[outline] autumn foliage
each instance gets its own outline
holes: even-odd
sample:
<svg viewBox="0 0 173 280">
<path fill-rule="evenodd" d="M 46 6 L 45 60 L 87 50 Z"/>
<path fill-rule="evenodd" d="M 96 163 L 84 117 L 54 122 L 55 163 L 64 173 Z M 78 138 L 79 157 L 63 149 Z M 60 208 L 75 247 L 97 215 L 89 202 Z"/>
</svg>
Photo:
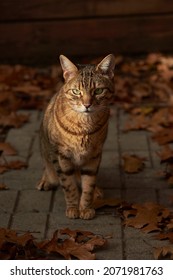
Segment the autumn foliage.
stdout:
<svg viewBox="0 0 173 280">
<path fill-rule="evenodd" d="M 29 231 L 23 234 L 19 234 L 15 231 L 2 228 L 0 228 L 0 259 L 57 259 L 71 259 L 92 260 L 96 258 L 94 251 L 94 249 L 104 246 L 107 240 L 100 236 L 95 235 L 88 231 L 75 230 L 71 230 L 67 228 L 55 231 L 52 238 L 49 240 L 44 240 L 40 242 L 36 241 L 33 235 Z"/>
<path fill-rule="evenodd" d="M 116 57 L 115 93 L 114 103 L 128 114 L 128 119 L 123 129 L 124 133 L 133 130 L 145 130 L 149 132 L 151 139 L 159 145 L 161 149 L 156 152 L 161 164 L 164 168 L 158 172 L 172 187 L 173 183 L 173 150 L 172 146 L 173 140 L 173 57 L 160 54 L 149 54 L 148 56 L 136 59 L 127 58 L 120 56 Z M 17 65 L 16 66 L 4 65 L 0 67 L 0 130 L 1 134 L 0 143 L 0 174 L 15 169 L 27 168 L 27 162 L 7 160 L 7 156 L 17 155 L 17 151 L 13 148 L 13 143 L 8 143 L 4 142 L 6 134 L 10 128 L 19 128 L 29 121 L 29 114 L 25 114 L 20 110 L 25 109 L 43 110 L 48 101 L 62 82 L 60 67 L 52 66 L 46 69 L 35 68 Z M 46 259 L 50 258 L 81 259 L 96 259 L 95 249 L 104 247 L 108 241 L 103 237 L 87 231 L 64 229 L 59 229 L 54 232 L 51 239 L 38 242 L 30 232 L 22 233 L 12 230 L 0 228 L 0 259 Z M 154 255 L 156 259 L 169 258 L 173 258 L 173 213 L 163 206 L 152 202 L 148 202 L 141 204 L 125 202 L 118 198 L 105 199 L 99 198 L 94 203 L 94 207 L 97 209 L 105 206 L 114 207 L 116 212 L 122 219 L 124 226 L 132 227 L 148 234 L 154 232 L 154 238 L 160 240 L 168 240 L 170 245 L 154 249 Z M 131 154 L 125 153 L 122 159 L 122 168 L 124 172 L 131 174 L 140 172 L 144 169 L 147 159 L 135 154 Z M 0 190 L 7 190 L 8 188 L 3 181 L 0 185 Z"/>
</svg>

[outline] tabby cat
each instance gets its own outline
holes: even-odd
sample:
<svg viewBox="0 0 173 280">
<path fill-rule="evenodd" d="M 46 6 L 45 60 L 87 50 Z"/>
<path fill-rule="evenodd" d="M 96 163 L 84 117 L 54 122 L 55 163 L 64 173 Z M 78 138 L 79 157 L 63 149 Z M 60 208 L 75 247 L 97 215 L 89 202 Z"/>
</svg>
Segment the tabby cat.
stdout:
<svg viewBox="0 0 173 280">
<path fill-rule="evenodd" d="M 108 125 L 109 113 L 110 113 L 109 106 L 113 96 L 114 90 L 114 86 L 113 79 L 114 75 L 115 59 L 112 53 L 103 59 L 98 65 L 94 65 L 75 66 L 66 56 L 60 55 L 60 61 L 63 72 L 64 83 L 58 93 L 53 96 L 45 112 L 40 132 L 41 152 L 44 162 L 45 169 L 42 177 L 36 188 L 40 190 L 48 190 L 58 184 L 62 186 L 65 195 L 66 205 L 66 217 L 73 218 L 92 219 L 95 215 L 95 211 L 92 206 L 93 199 L 96 183 L 96 179 L 101 159 L 103 145 L 106 138 Z M 80 177 L 81 188 L 78 188 L 77 177 Z"/>
</svg>

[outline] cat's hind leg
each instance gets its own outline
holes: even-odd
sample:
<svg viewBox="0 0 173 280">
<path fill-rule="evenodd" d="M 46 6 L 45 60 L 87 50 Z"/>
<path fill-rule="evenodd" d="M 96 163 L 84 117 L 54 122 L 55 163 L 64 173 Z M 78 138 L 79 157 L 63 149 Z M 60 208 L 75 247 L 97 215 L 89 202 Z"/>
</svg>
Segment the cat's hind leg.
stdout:
<svg viewBox="0 0 173 280">
<path fill-rule="evenodd" d="M 45 169 L 43 173 L 42 177 L 36 186 L 37 189 L 40 190 L 44 190 L 46 191 L 54 189 L 58 186 L 59 182 L 59 180 L 53 164 L 49 162 L 46 161 L 45 164 Z"/>
</svg>

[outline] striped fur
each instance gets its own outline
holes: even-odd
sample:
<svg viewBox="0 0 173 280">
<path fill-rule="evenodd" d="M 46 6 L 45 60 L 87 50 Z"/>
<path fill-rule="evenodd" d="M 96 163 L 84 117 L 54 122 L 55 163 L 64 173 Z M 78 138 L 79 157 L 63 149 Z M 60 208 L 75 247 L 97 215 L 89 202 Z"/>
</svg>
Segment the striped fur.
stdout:
<svg viewBox="0 0 173 280">
<path fill-rule="evenodd" d="M 66 213 L 67 217 L 72 218 L 92 219 L 96 213 L 92 207 L 94 192 L 96 184 L 96 179 L 101 159 L 103 145 L 106 138 L 109 115 L 109 105 L 113 95 L 114 90 L 113 83 L 113 73 L 115 64 L 114 55 L 107 55 L 98 65 L 94 66 L 87 65 L 79 69 L 65 56 L 60 56 L 60 60 L 63 71 L 64 79 L 64 84 L 57 94 L 53 97 L 48 106 L 45 113 L 40 131 L 41 152 L 44 161 L 45 169 L 44 173 L 37 187 L 40 190 L 48 190 L 57 185 L 61 185 L 65 194 L 66 206 Z M 81 193 L 78 188 L 78 177 L 80 177 Z"/>
</svg>

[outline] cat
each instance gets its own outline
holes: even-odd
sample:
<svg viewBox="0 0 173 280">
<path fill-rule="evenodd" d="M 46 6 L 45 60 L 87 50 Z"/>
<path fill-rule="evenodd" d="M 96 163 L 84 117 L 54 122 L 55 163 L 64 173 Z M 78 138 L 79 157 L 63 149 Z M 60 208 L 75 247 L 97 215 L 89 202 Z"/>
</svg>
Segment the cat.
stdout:
<svg viewBox="0 0 173 280">
<path fill-rule="evenodd" d="M 92 219 L 95 215 L 95 211 L 92 206 L 94 193 L 96 185 L 96 179 L 102 155 L 102 148 L 107 135 L 108 123 L 110 112 L 109 106 L 114 94 L 114 84 L 113 80 L 114 76 L 115 58 L 112 54 L 108 54 L 98 65 L 86 65 L 79 67 L 74 64 L 64 55 L 60 55 L 60 63 L 63 71 L 64 83 L 58 93 L 53 96 L 45 112 L 40 131 L 40 138 L 41 152 L 45 168 L 43 175 L 37 186 L 38 190 L 48 190 L 59 184 L 63 187 L 66 203 L 66 217 L 71 218 Z M 77 177 L 80 177 L 80 181 L 81 189 L 78 188 Z"/>
</svg>

